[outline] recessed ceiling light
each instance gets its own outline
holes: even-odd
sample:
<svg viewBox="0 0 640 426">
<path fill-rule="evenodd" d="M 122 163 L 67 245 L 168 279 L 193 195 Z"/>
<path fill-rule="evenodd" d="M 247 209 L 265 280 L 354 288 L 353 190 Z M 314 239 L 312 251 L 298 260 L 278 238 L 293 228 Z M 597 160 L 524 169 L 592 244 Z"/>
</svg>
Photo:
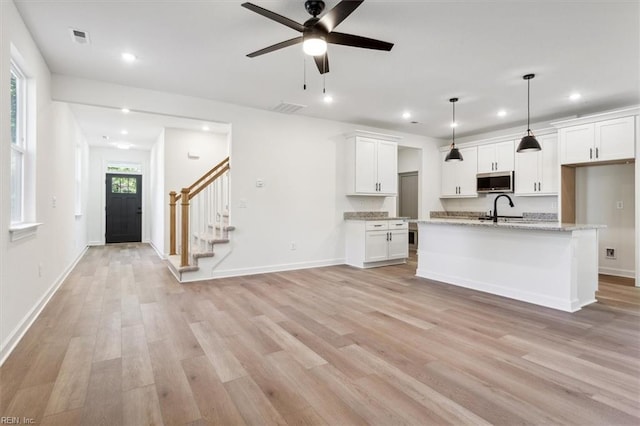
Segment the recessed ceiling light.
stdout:
<svg viewBox="0 0 640 426">
<path fill-rule="evenodd" d="M 332 103 L 333 101 L 333 97 L 331 95 L 327 94 L 325 94 L 323 98 L 323 101 L 328 104 Z"/>
<path fill-rule="evenodd" d="M 122 136 L 123 135 L 127 135 L 128 133 L 128 131 L 124 129 L 121 131 Z"/>
<path fill-rule="evenodd" d="M 411 113 L 409 111 L 405 111 L 404 113 L 403 111 L 402 117 L 403 119 L 407 119 L 411 118 Z"/>
<path fill-rule="evenodd" d="M 134 54 L 127 52 L 123 52 L 121 56 L 123 61 L 130 63 L 134 62 L 137 58 Z"/>
<path fill-rule="evenodd" d="M 203 125 L 202 128 L 203 131 L 208 131 L 210 130 L 209 126 L 205 125 Z"/>
<path fill-rule="evenodd" d="M 507 114 L 506 110 L 500 110 L 497 112 L 497 116 L 500 117 L 505 117 Z"/>
<path fill-rule="evenodd" d="M 452 122 L 450 125 L 451 128 L 455 128 L 458 127 L 458 123 L 456 122 Z"/>
<path fill-rule="evenodd" d="M 576 92 L 573 92 L 569 97 L 570 100 L 575 101 L 580 99 L 581 98 L 581 94 Z"/>
<path fill-rule="evenodd" d="M 130 112 L 131 111 L 127 108 L 122 108 L 121 111 L 122 113 L 126 114 Z"/>
<path fill-rule="evenodd" d="M 126 150 L 130 149 L 130 145 L 126 144 L 116 144 L 116 147 L 119 149 Z"/>
</svg>

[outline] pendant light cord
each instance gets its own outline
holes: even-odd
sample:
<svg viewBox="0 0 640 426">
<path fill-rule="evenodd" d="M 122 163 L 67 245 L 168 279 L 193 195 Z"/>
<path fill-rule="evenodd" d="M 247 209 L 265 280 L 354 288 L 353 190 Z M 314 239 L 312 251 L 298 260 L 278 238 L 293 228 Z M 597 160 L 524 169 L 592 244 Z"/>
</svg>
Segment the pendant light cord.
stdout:
<svg viewBox="0 0 640 426">
<path fill-rule="evenodd" d="M 455 122 L 456 124 L 455 117 L 455 102 L 452 102 L 453 106 L 453 119 L 452 126 L 453 124 L 452 131 L 452 144 L 454 148 L 455 146 Z"/>
<path fill-rule="evenodd" d="M 528 84 L 527 97 L 528 101 L 527 104 L 527 134 L 529 135 L 531 134 L 530 125 L 530 79 L 527 79 L 527 86 Z"/>
</svg>

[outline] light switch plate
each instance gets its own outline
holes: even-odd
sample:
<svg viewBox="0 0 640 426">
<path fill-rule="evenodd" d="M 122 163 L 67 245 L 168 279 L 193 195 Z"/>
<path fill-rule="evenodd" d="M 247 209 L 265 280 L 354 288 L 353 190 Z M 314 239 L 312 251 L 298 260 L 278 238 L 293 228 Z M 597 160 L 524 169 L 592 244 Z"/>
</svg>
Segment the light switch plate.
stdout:
<svg viewBox="0 0 640 426">
<path fill-rule="evenodd" d="M 265 182 L 264 181 L 264 180 L 260 178 L 256 180 L 256 187 L 260 188 L 264 187 Z"/>
</svg>

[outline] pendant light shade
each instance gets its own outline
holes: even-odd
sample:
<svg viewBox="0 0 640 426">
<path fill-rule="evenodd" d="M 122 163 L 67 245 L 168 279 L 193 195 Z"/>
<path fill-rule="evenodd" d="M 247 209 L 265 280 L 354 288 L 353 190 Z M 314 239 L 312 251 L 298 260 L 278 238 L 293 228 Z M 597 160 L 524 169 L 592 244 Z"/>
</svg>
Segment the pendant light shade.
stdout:
<svg viewBox="0 0 640 426">
<path fill-rule="evenodd" d="M 540 151 L 541 147 L 530 128 L 530 80 L 534 78 L 536 74 L 528 74 L 523 76 L 523 79 L 527 80 L 527 134 L 523 137 L 518 146 L 516 152 L 529 152 Z"/>
<path fill-rule="evenodd" d="M 456 148 L 455 143 L 455 104 L 458 100 L 458 98 L 452 98 L 449 100 L 452 104 L 453 111 L 452 132 L 452 142 L 450 148 L 450 152 L 446 155 L 445 160 L 447 162 L 459 161 L 463 161 L 463 158 L 459 150 Z"/>
</svg>

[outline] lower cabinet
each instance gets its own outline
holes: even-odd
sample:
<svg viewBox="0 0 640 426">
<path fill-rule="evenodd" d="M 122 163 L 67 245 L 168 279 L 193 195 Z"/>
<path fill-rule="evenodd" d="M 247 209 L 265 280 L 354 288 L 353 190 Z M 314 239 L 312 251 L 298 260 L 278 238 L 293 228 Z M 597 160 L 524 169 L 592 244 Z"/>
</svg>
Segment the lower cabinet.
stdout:
<svg viewBox="0 0 640 426">
<path fill-rule="evenodd" d="M 346 263 L 353 266 L 364 268 L 404 263 L 408 257 L 408 221 L 395 220 L 351 220 L 347 222 L 346 249 Z"/>
</svg>

